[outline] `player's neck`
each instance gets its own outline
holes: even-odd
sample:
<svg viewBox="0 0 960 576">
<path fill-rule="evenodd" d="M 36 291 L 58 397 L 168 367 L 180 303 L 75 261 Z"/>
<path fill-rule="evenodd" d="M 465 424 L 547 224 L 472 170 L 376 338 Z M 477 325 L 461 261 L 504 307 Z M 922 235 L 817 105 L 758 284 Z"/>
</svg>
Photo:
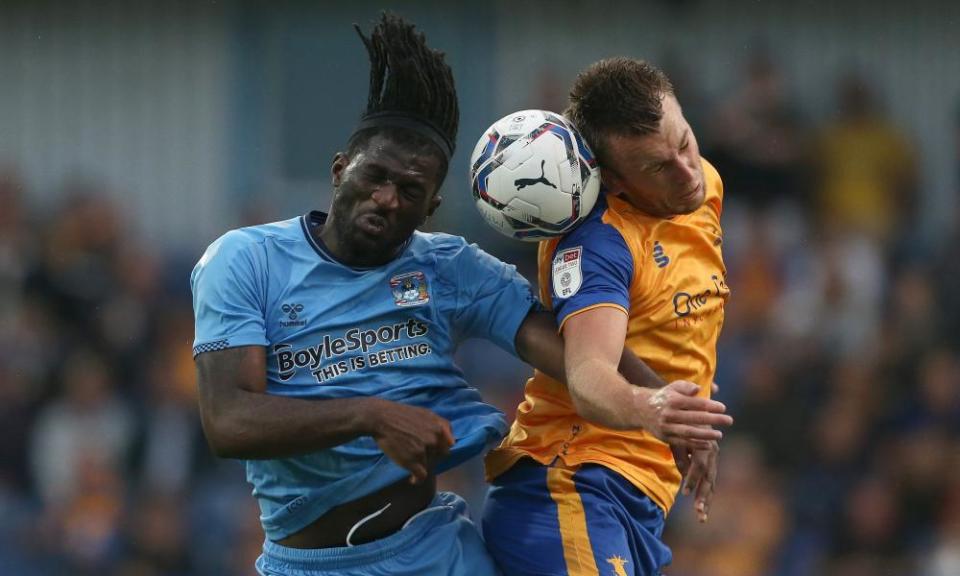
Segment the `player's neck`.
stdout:
<svg viewBox="0 0 960 576">
<path fill-rule="evenodd" d="M 313 228 L 309 231 L 314 239 L 328 255 L 343 265 L 353 268 L 375 268 L 385 265 L 395 258 L 407 244 L 406 242 L 395 250 L 385 251 L 367 249 L 342 237 L 338 232 L 335 225 L 329 218 L 324 225 Z"/>
<path fill-rule="evenodd" d="M 662 219 L 670 219 L 677 215 L 674 214 L 664 214 L 654 207 L 650 206 L 638 199 L 632 197 L 631 195 L 612 189 L 611 188 L 610 193 L 619 198 L 644 215 L 651 218 Z"/>
</svg>

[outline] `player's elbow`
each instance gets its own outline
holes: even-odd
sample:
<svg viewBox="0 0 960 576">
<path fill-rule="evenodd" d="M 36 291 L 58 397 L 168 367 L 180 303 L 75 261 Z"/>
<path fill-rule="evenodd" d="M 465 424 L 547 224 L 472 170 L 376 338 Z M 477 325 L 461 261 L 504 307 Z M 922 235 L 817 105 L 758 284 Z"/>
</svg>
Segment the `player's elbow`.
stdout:
<svg viewBox="0 0 960 576">
<path fill-rule="evenodd" d="M 570 388 L 570 400 L 573 404 L 573 409 L 577 411 L 577 415 L 588 420 L 593 420 L 591 417 L 593 413 L 592 407 L 588 401 L 580 394 L 574 391 L 573 388 Z"/>
<path fill-rule="evenodd" d="M 571 389 L 570 396 L 573 406 L 577 414 L 582 418 L 592 423 L 607 426 L 611 425 L 609 418 L 605 418 L 603 413 L 598 408 L 595 402 L 581 394 L 578 393 Z"/>
<path fill-rule="evenodd" d="M 230 440 L 228 436 L 207 432 L 206 435 L 208 445 L 214 455 L 220 458 L 230 458 L 228 459 L 244 458 L 242 447 L 237 443 Z"/>
<path fill-rule="evenodd" d="M 570 382 L 568 387 L 570 398 L 576 413 L 583 418 L 596 423 L 603 423 L 597 421 L 597 415 L 596 404 L 582 388 L 574 382 Z"/>
<path fill-rule="evenodd" d="M 249 435 L 245 433 L 240 423 L 239 418 L 227 411 L 204 411 L 201 416 L 202 425 L 208 445 L 215 456 L 222 458 L 246 458 L 250 456 L 250 449 L 246 440 Z"/>
<path fill-rule="evenodd" d="M 206 418 L 202 419 L 204 434 L 208 445 L 212 453 L 216 456 L 222 458 L 238 458 L 238 447 L 230 441 L 230 435 L 224 432 L 222 424 L 212 419 Z"/>
</svg>

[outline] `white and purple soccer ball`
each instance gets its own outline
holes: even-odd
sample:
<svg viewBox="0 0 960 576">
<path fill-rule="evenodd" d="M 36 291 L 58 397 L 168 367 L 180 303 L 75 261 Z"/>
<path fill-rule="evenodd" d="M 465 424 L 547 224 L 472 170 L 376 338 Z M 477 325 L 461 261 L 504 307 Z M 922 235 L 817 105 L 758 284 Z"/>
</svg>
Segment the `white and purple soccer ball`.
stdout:
<svg viewBox="0 0 960 576">
<path fill-rule="evenodd" d="M 595 204 L 600 188 L 600 177 L 595 158 L 576 128 L 564 116 L 544 110 L 523 110 L 503 117 L 488 128 L 477 143 L 471 156 L 471 186 L 476 205 L 483 219 L 498 232 L 515 239 L 533 241 L 559 236 L 569 231 L 587 216 Z"/>
</svg>

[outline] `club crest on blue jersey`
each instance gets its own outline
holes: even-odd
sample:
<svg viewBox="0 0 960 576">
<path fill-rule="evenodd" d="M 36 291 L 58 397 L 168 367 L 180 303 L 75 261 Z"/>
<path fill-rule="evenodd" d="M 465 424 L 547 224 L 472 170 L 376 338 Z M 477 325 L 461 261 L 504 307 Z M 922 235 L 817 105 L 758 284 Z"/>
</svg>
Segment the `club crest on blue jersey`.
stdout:
<svg viewBox="0 0 960 576">
<path fill-rule="evenodd" d="M 423 305 L 429 301 L 429 293 L 426 279 L 424 274 L 418 271 L 393 276 L 389 282 L 394 299 L 397 306 L 405 307 Z"/>
</svg>

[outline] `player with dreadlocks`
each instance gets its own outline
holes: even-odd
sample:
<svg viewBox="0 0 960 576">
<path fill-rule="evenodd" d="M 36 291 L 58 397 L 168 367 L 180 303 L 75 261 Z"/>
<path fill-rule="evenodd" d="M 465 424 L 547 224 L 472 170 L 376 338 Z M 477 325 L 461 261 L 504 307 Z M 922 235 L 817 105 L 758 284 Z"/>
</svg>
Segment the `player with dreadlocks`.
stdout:
<svg viewBox="0 0 960 576">
<path fill-rule="evenodd" d="M 497 572 L 460 496 L 436 490 L 435 475 L 477 455 L 501 438 L 507 429 L 503 414 L 484 402 L 452 361 L 457 342 L 470 337 L 486 338 L 551 375 L 563 377 L 562 346 L 551 314 L 540 309 L 528 283 L 510 267 L 455 236 L 416 231 L 441 202 L 439 191 L 453 153 L 458 123 L 457 99 L 451 72 L 442 54 L 427 47 L 423 36 L 397 16 L 383 15 L 368 38 L 359 33 L 371 58 L 369 104 L 344 152 L 334 155 L 331 171 L 334 194 L 329 214 L 316 211 L 289 220 L 230 231 L 209 247 L 191 274 L 195 319 L 194 353 L 198 371 L 201 417 L 208 441 L 218 456 L 246 459 L 247 477 L 260 506 L 266 543 L 256 566 L 262 575 L 298 574 L 488 575 Z M 621 369 L 640 380 L 651 374 L 630 356 Z M 701 403 L 692 419 L 712 408 Z"/>
</svg>

